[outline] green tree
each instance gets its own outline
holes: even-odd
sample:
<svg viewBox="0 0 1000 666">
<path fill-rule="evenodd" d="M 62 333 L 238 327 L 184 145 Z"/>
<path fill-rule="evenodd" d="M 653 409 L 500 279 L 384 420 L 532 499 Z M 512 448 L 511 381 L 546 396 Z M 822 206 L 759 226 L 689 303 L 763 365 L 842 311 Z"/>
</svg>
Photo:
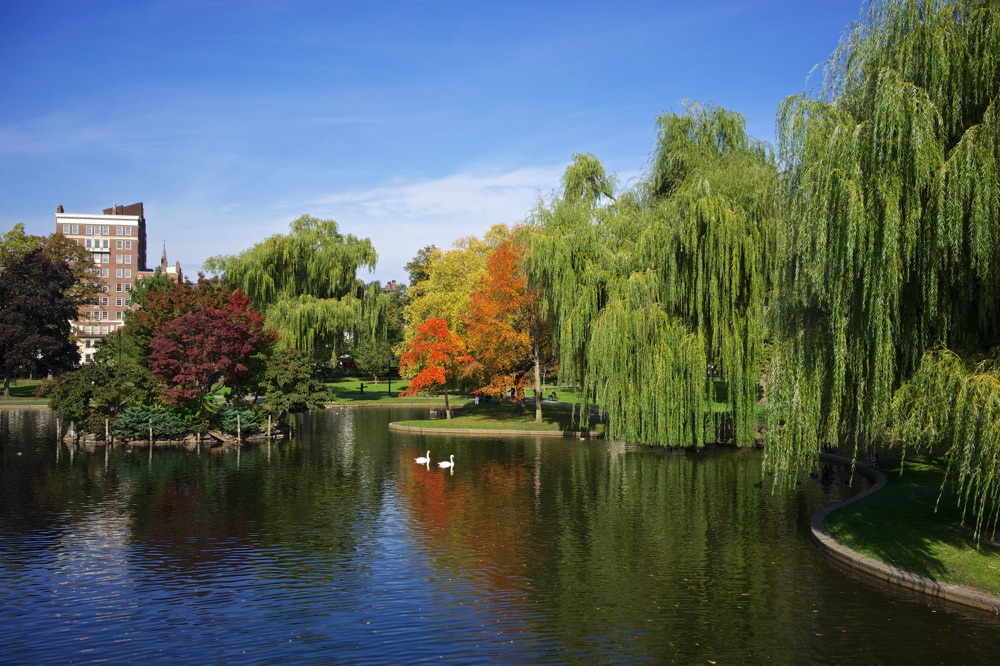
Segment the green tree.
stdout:
<svg viewBox="0 0 1000 666">
<path fill-rule="evenodd" d="M 223 282 L 246 293 L 254 305 L 265 314 L 268 326 L 277 330 L 284 345 L 312 352 L 327 360 L 335 358 L 345 333 L 354 326 L 359 316 L 361 289 L 356 273 L 360 267 L 374 268 L 378 256 L 369 240 L 341 234 L 336 223 L 304 215 L 290 223 L 290 234 L 272 236 L 238 255 L 212 257 L 204 264 L 208 270 L 222 274 Z"/>
<path fill-rule="evenodd" d="M 414 286 L 430 278 L 430 266 L 441 252 L 435 245 L 427 245 L 420 249 L 412 260 L 403 267 L 407 271 L 409 278 L 409 285 Z"/>
<path fill-rule="evenodd" d="M 591 155 L 577 155 L 563 178 L 563 194 L 537 206 L 527 267 L 530 280 L 543 294 L 543 304 L 554 321 L 562 374 L 582 381 L 584 407 L 596 404 L 607 410 L 609 437 L 661 445 L 701 445 L 705 439 L 709 362 L 721 370 L 727 384 L 728 411 L 734 422 L 736 444 L 753 444 L 759 379 L 766 359 L 765 312 L 779 191 L 778 173 L 770 150 L 747 137 L 743 116 L 715 106 L 690 105 L 683 114 L 665 113 L 658 118 L 659 134 L 650 175 L 610 203 L 614 182 Z"/>
<path fill-rule="evenodd" d="M 780 270 L 773 310 L 777 344 L 770 372 L 766 465 L 784 480 L 814 461 L 820 445 L 848 438 L 857 443 L 883 440 L 893 420 L 893 393 L 903 386 L 895 412 L 903 433 L 919 442 L 957 447 L 950 468 L 959 493 L 981 512 L 998 501 L 1000 426 L 967 429 L 947 427 L 985 396 L 955 387 L 977 385 L 970 377 L 996 376 L 991 368 L 975 371 L 975 356 L 995 357 L 1000 340 L 1000 170 L 1000 5 L 985 1 L 890 0 L 870 4 L 828 62 L 817 95 L 797 95 L 782 102 L 778 122 L 780 149 L 792 195 L 780 244 Z M 922 437 L 915 415 L 928 420 Z M 939 346 L 966 360 L 955 363 Z"/>
<path fill-rule="evenodd" d="M 269 358 L 261 383 L 264 390 L 265 402 L 270 410 L 276 414 L 279 423 L 286 421 L 288 414 L 306 411 L 322 407 L 333 399 L 325 387 L 316 377 L 316 363 L 309 353 L 291 348 L 277 348 Z"/>
<path fill-rule="evenodd" d="M 368 339 L 354 349 L 353 358 L 359 369 L 363 374 L 371 376 L 377 385 L 380 376 L 385 376 L 390 370 L 392 363 L 393 353 L 391 344 L 385 340 Z"/>
</svg>

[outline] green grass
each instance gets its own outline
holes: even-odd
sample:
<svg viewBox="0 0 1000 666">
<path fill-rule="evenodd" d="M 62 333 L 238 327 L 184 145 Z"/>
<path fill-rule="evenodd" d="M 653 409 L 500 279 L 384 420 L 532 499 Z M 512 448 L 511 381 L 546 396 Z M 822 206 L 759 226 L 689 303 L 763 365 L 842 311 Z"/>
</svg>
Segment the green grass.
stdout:
<svg viewBox="0 0 1000 666">
<path fill-rule="evenodd" d="M 5 405 L 13 405 L 36 404 L 43 405 L 47 404 L 47 400 L 36 398 L 34 394 L 38 387 L 42 384 L 44 380 L 38 379 L 18 379 L 16 386 L 12 381 L 9 387 L 10 398 L 3 398 L 0 392 L 0 404 Z"/>
<path fill-rule="evenodd" d="M 562 409 L 549 405 L 543 406 L 543 421 L 537 424 L 534 419 L 534 409 L 530 404 L 524 412 L 518 412 L 516 405 L 507 403 L 500 404 L 492 403 L 477 405 L 472 403 L 459 410 L 454 411 L 452 420 L 442 418 L 430 420 L 424 419 L 397 422 L 406 426 L 463 429 L 542 431 L 561 432 L 573 430 L 572 415 L 568 409 Z M 592 426 L 592 432 L 603 432 L 603 425 L 599 424 Z"/>
<path fill-rule="evenodd" d="M 934 512 L 944 469 L 934 460 L 919 459 L 907 462 L 901 477 L 896 463 L 884 470 L 889 481 L 882 490 L 856 503 L 833 512 L 826 518 L 826 526 L 840 543 L 878 560 L 937 581 L 962 585 L 1000 596 L 1000 547 L 985 540 L 993 534 L 984 534 L 984 539 L 977 544 L 970 525 L 961 525 L 961 508 L 956 506 L 955 496 L 947 492 Z"/>
</svg>

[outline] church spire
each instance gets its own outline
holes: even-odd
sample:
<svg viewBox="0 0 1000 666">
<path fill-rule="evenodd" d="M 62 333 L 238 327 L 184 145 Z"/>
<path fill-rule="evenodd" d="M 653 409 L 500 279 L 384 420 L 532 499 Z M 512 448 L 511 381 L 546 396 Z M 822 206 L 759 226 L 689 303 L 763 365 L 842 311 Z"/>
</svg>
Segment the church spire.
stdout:
<svg viewBox="0 0 1000 666">
<path fill-rule="evenodd" d="M 163 247 L 160 265 L 162 274 L 167 272 L 167 254 L 166 249 L 165 242 L 164 240 Z"/>
</svg>

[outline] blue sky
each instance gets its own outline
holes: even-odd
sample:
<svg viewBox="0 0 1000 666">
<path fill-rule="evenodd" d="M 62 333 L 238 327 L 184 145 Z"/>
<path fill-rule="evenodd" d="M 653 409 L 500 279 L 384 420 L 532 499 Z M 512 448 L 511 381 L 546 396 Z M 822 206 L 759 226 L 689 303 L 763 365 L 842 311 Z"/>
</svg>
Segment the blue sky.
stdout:
<svg viewBox="0 0 1000 666">
<path fill-rule="evenodd" d="M 493 224 L 523 221 L 538 198 L 553 192 L 574 153 L 591 152 L 626 183 L 643 175 L 656 137 L 654 118 L 664 111 L 681 111 L 685 100 L 717 103 L 745 115 L 751 135 L 773 141 L 775 112 L 781 99 L 804 90 L 810 71 L 832 53 L 846 24 L 857 18 L 861 0 L 539 2 L 454 0 L 370 1 L 274 0 L 0 1 L 0 233 L 21 221 L 32 233 L 52 233 L 57 204 L 74 213 L 96 213 L 114 204 L 145 203 L 151 263 L 157 263 L 164 241 L 170 258 L 192 275 L 209 255 L 236 253 L 273 234 L 287 232 L 289 222 L 303 213 L 337 220 L 342 232 L 372 239 L 381 259 L 370 279 L 407 281 L 403 266 L 427 243 L 446 248 L 463 235 L 481 235 Z"/>
</svg>

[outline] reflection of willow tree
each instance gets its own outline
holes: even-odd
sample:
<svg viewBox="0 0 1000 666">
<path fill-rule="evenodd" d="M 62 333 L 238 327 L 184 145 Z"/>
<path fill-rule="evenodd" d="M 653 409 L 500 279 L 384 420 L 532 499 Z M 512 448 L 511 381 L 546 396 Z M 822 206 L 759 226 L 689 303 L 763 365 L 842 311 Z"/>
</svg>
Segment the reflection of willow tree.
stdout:
<svg viewBox="0 0 1000 666">
<path fill-rule="evenodd" d="M 796 595 L 787 591 L 797 584 L 782 564 L 799 561 L 800 540 L 792 537 L 797 525 L 805 525 L 818 504 L 791 500 L 787 495 L 753 487 L 759 476 L 759 455 L 751 451 L 713 455 L 665 455 L 654 450 L 600 458 L 580 448 L 565 453 L 570 459 L 548 464 L 551 475 L 539 503 L 560 521 L 545 520 L 537 526 L 542 544 L 531 554 L 538 574 L 533 590 L 542 606 L 554 608 L 568 647 L 587 650 L 594 637 L 622 632 L 632 636 L 629 647 L 617 647 L 616 662 L 631 650 L 643 655 L 660 655 L 657 661 L 690 660 L 715 646 L 760 644 L 782 645 L 787 637 L 776 635 L 782 620 L 799 623 L 811 589 L 803 591 L 801 607 L 789 603 Z M 663 654 L 663 636 L 672 637 L 677 654 Z M 581 617 L 578 608 L 591 608 L 593 612 Z M 650 628 L 650 632 L 636 631 L 637 626 Z M 789 646 L 789 661 L 796 648 Z"/>
<path fill-rule="evenodd" d="M 819 95 L 790 97 L 778 113 L 781 148 L 794 193 L 781 249 L 782 264 L 775 320 L 780 341 L 773 366 L 767 465 L 784 476 L 815 459 L 817 432 L 822 442 L 836 443 L 842 434 L 862 439 L 881 438 L 890 422 L 893 392 L 916 371 L 926 351 L 939 343 L 963 356 L 993 354 L 1000 340 L 1000 94 L 1000 8 L 995 2 L 890 0 L 871 4 L 828 63 Z M 937 363 L 933 354 L 922 362 L 927 367 L 900 396 L 898 416 L 910 425 L 897 434 L 926 443 L 951 445 L 951 474 L 979 511 L 1000 509 L 1000 421 L 991 407 L 976 417 L 990 420 L 969 428 L 927 428 L 931 422 L 960 420 L 996 402 L 997 378 L 996 370 L 985 370 L 991 379 L 957 393 L 949 390 L 970 372 L 961 364 Z"/>
<path fill-rule="evenodd" d="M 742 446 L 753 442 L 758 383 L 765 359 L 765 311 L 778 189 L 777 171 L 770 150 L 748 138 L 742 116 L 717 107 L 692 105 L 682 114 L 664 114 L 658 119 L 659 138 L 649 178 L 610 205 L 600 205 L 611 193 L 612 183 L 593 156 L 578 156 L 563 178 L 563 195 L 537 210 L 529 266 L 532 283 L 539 285 L 556 324 L 562 374 L 582 378 L 584 399 L 607 410 L 610 437 L 659 445 L 700 444 L 704 441 L 704 412 L 707 390 L 706 365 L 716 363 L 728 383 L 728 407 L 734 418 L 736 442 Z"/>
</svg>

